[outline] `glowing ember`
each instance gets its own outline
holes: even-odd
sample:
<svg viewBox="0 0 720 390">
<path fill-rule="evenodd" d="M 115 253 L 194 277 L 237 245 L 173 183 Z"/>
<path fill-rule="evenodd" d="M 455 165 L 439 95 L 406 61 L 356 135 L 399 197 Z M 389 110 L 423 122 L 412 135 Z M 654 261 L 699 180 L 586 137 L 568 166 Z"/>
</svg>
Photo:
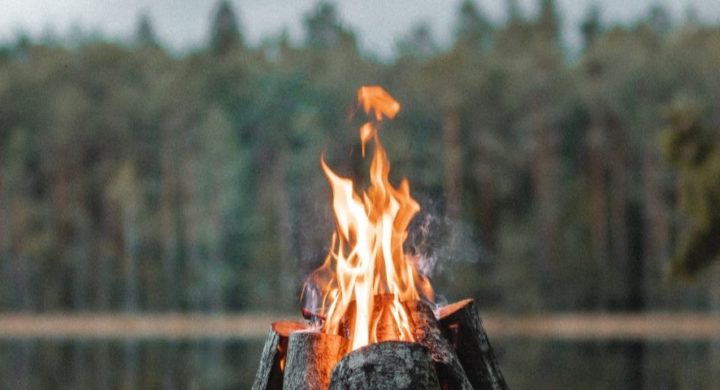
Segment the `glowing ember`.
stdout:
<svg viewBox="0 0 720 390">
<path fill-rule="evenodd" d="M 409 224 L 420 208 L 410 194 L 409 182 L 404 178 L 396 189 L 389 181 L 390 163 L 378 137 L 377 124 L 385 118 L 394 118 L 401 106 L 382 87 L 366 86 L 359 89 L 358 98 L 366 114 L 374 113 L 374 118 L 359 129 L 364 157 L 366 143 L 373 140 L 374 152 L 370 168 L 370 186 L 366 191 L 356 194 L 352 180 L 336 175 L 321 157 L 321 165 L 332 189 L 334 210 L 337 226 L 331 242 L 330 251 L 323 265 L 313 273 L 303 294 L 317 297 L 320 306 L 311 309 L 314 319 L 323 319 L 322 332 L 338 335 L 344 326 L 350 340 L 351 351 L 374 342 L 389 340 L 414 341 L 411 321 L 403 302 L 423 298 L 432 300 L 432 290 L 427 279 L 419 273 L 412 258 L 404 253 L 403 244 L 407 237 Z"/>
</svg>

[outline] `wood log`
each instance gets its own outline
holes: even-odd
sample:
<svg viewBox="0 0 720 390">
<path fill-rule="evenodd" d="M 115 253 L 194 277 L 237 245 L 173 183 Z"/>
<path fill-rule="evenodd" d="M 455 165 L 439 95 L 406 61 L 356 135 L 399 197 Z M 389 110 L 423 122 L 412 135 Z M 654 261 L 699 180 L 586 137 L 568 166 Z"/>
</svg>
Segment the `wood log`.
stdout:
<svg viewBox="0 0 720 390">
<path fill-rule="evenodd" d="M 278 390 L 282 389 L 283 383 L 283 373 L 289 336 L 292 332 L 306 329 L 307 325 L 301 322 L 289 321 L 280 321 L 272 324 L 271 329 L 265 343 L 260 362 L 252 388 L 252 390 Z"/>
<path fill-rule="evenodd" d="M 283 390 L 322 390 L 327 389 L 332 371 L 335 366 L 347 349 L 348 340 L 342 336 L 326 334 L 313 330 L 305 330 L 291 333 L 289 337 L 285 370 L 283 382 Z"/>
<path fill-rule="evenodd" d="M 387 341 L 366 346 L 351 352 L 341 359 L 333 371 L 330 383 L 329 390 L 363 390 L 367 389 L 388 390 L 431 390 L 441 389 L 430 354 L 427 348 L 417 343 L 394 341 Z"/>
<path fill-rule="evenodd" d="M 440 383 L 444 389 L 452 389 L 473 390 L 471 383 L 468 379 L 461 363 L 453 348 L 445 337 L 432 310 L 429 305 L 421 301 L 410 301 L 405 303 L 414 326 L 414 336 L 417 342 L 428 348 L 436 368 Z"/>
<path fill-rule="evenodd" d="M 438 313 L 440 326 L 456 353 L 474 389 L 479 390 L 498 390 L 509 389 L 503 377 L 487 335 L 485 331 L 473 300 L 467 299 L 441 308 Z"/>
</svg>

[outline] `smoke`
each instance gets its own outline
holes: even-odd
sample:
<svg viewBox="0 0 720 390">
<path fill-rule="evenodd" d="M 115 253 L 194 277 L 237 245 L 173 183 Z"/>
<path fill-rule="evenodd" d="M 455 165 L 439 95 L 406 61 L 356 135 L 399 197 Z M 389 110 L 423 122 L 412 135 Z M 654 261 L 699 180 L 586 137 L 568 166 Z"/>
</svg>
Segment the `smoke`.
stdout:
<svg viewBox="0 0 720 390">
<path fill-rule="evenodd" d="M 489 254 L 479 240 L 474 235 L 473 229 L 466 223 L 460 220 L 447 217 L 442 210 L 442 204 L 427 197 L 420 196 L 418 199 L 422 207 L 421 211 L 414 219 L 410 227 L 409 236 L 405 244 L 405 252 L 414 259 L 421 274 L 433 280 L 441 278 L 452 282 L 455 277 L 453 265 L 459 263 L 487 263 L 491 261 Z M 434 283 L 435 293 L 435 304 L 441 306 L 447 303 L 445 297 L 437 291 L 437 287 Z"/>
</svg>

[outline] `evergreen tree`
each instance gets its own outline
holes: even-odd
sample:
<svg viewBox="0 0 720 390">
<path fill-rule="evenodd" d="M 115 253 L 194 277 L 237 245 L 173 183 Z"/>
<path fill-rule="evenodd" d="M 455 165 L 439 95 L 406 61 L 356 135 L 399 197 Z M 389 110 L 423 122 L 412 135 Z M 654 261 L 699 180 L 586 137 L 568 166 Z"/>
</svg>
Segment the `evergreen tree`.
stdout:
<svg viewBox="0 0 720 390">
<path fill-rule="evenodd" d="M 398 53 L 402 56 L 421 58 L 429 58 L 436 52 L 437 46 L 432 35 L 431 29 L 429 25 L 425 23 L 422 23 L 415 26 L 408 36 L 404 39 L 398 42 Z"/>
<path fill-rule="evenodd" d="M 137 24 L 136 29 L 136 41 L 140 46 L 153 47 L 158 46 L 158 42 L 152 22 L 150 17 L 147 13 L 143 13 L 140 17 Z"/>
<path fill-rule="evenodd" d="M 488 50 L 491 45 L 491 36 L 493 28 L 489 21 L 472 0 L 466 0 L 461 4 L 458 15 L 456 38 L 456 44 L 470 48 L 474 47 Z"/>
<path fill-rule="evenodd" d="M 226 54 L 232 50 L 243 47 L 243 43 L 239 25 L 236 15 L 229 0 L 221 0 L 214 15 L 211 27 L 211 39 L 210 43 L 211 49 L 214 54 L 222 55 Z"/>
<path fill-rule="evenodd" d="M 672 20 L 669 13 L 666 8 L 659 4 L 655 4 L 657 5 L 652 6 L 648 15 L 647 22 L 651 29 L 657 34 L 661 36 L 665 36 L 671 31 L 672 27 Z"/>
<path fill-rule="evenodd" d="M 329 2 L 321 1 L 316 7 L 305 19 L 306 39 L 306 43 L 309 47 L 317 49 L 335 49 L 347 43 L 354 44 L 354 36 L 349 32 L 345 30 L 341 24 L 335 5 Z"/>
<path fill-rule="evenodd" d="M 544 38 L 553 41 L 558 42 L 560 37 L 560 23 L 558 14 L 554 0 L 541 0 L 540 11 L 539 17 L 537 23 L 540 32 Z"/>
<path fill-rule="evenodd" d="M 518 2 L 518 0 L 506 0 L 506 18 L 508 24 L 512 24 L 520 22 L 523 20 L 523 14 Z"/>
<path fill-rule="evenodd" d="M 581 31 L 583 39 L 583 46 L 586 48 L 590 47 L 596 40 L 598 36 L 602 33 L 602 24 L 599 6 L 595 3 L 589 7 L 581 24 Z"/>
</svg>

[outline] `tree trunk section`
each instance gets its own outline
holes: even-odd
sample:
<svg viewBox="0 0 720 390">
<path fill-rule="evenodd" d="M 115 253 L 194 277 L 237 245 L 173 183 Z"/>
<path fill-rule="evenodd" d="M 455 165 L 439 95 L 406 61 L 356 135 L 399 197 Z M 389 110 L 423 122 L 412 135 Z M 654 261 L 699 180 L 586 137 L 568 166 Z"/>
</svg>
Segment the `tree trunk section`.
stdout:
<svg viewBox="0 0 720 390">
<path fill-rule="evenodd" d="M 454 348 L 469 380 L 475 390 L 499 390 L 508 388 L 501 372 L 494 353 L 473 300 L 468 299 L 440 308 L 439 321 L 441 329 Z"/>
<path fill-rule="evenodd" d="M 437 369 L 438 378 L 442 386 L 452 389 L 461 389 L 472 390 L 473 388 L 454 350 L 442 333 L 436 318 L 432 310 L 428 305 L 421 301 L 411 301 L 406 303 L 412 320 L 414 325 L 414 335 L 416 342 L 428 348 Z"/>
<path fill-rule="evenodd" d="M 460 124 L 459 115 L 455 107 L 451 107 L 446 110 L 443 120 L 442 127 L 445 164 L 445 183 L 444 183 L 446 199 L 446 214 L 450 219 L 454 219 L 458 218 L 461 210 L 461 193 L 462 163 L 462 149 L 460 143 Z"/>
<path fill-rule="evenodd" d="M 333 371 L 329 389 L 334 390 L 374 389 L 381 390 L 425 390 L 441 388 L 436 375 L 430 353 L 425 347 L 417 343 L 413 343 L 394 341 L 387 341 L 380 343 L 372 344 L 349 353 L 339 362 Z"/>
<path fill-rule="evenodd" d="M 544 275 L 541 284 L 544 296 L 543 300 L 545 304 L 553 304 L 552 287 L 555 283 L 555 279 L 559 276 L 555 266 L 560 258 L 558 204 L 558 172 L 559 166 L 557 154 L 559 140 L 557 132 L 547 126 L 541 126 L 535 137 L 535 144 L 532 168 L 532 178 L 537 214 L 536 225 L 538 230 L 539 244 L 539 272 Z"/>
<path fill-rule="evenodd" d="M 602 296 L 604 282 L 607 278 L 608 233 L 606 174 L 605 142 L 602 128 L 594 123 L 590 128 L 587 141 L 588 165 L 588 196 L 592 255 L 595 269 L 598 274 L 598 285 L 594 286 Z M 601 296 L 596 303 L 602 308 L 606 300 Z"/>
<path fill-rule="evenodd" d="M 611 122 L 612 136 L 611 144 L 614 154 L 610 159 L 610 200 L 609 204 L 610 226 L 610 258 L 614 263 L 606 265 L 611 271 L 607 284 L 610 288 L 610 309 L 619 310 L 627 310 L 629 302 L 632 286 L 629 286 L 625 276 L 629 270 L 630 255 L 629 250 L 628 205 L 629 173 L 626 132 L 617 122 Z"/>
<path fill-rule="evenodd" d="M 327 389 L 332 371 L 338 361 L 347 348 L 347 339 L 341 336 L 325 334 L 315 331 L 300 331 L 289 334 L 287 354 L 283 384 L 283 390 L 320 390 Z"/>
<path fill-rule="evenodd" d="M 290 321 L 280 321 L 272 324 L 271 329 L 265 343 L 262 354 L 259 367 L 251 390 L 277 390 L 282 389 L 283 383 L 283 374 L 288 344 L 288 338 L 291 332 L 306 329 L 305 323 Z"/>
</svg>

